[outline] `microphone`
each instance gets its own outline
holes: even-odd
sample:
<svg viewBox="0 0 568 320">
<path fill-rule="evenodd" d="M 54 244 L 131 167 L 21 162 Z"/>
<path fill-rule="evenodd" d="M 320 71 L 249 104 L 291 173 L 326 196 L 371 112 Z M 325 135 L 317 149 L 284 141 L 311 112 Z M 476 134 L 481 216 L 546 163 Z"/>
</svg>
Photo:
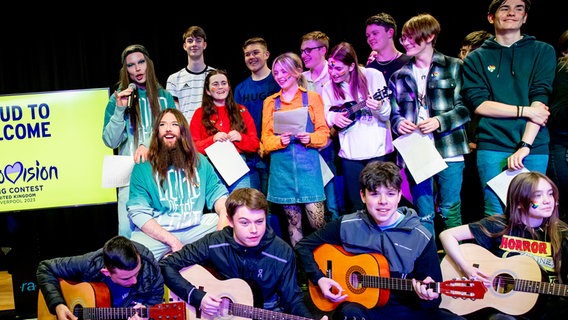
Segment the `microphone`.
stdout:
<svg viewBox="0 0 568 320">
<path fill-rule="evenodd" d="M 128 88 L 130 88 L 134 91 L 132 91 L 131 95 L 128 96 L 127 104 L 127 108 L 131 108 L 133 105 L 133 99 L 135 96 L 135 92 L 136 94 L 137 87 L 134 83 L 130 83 L 128 86 Z"/>
</svg>

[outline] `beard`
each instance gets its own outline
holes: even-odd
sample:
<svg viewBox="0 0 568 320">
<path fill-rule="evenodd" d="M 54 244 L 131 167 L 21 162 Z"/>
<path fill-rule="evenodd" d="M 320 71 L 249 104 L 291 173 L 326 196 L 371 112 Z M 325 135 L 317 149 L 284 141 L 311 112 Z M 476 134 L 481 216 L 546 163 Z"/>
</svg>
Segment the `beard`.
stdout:
<svg viewBox="0 0 568 320">
<path fill-rule="evenodd" d="M 173 145 L 169 145 L 160 140 L 160 142 L 157 162 L 160 163 L 165 164 L 168 166 L 172 166 L 176 169 L 183 169 L 187 167 L 187 159 L 186 155 L 183 151 L 183 147 L 179 138 L 178 138 Z"/>
</svg>

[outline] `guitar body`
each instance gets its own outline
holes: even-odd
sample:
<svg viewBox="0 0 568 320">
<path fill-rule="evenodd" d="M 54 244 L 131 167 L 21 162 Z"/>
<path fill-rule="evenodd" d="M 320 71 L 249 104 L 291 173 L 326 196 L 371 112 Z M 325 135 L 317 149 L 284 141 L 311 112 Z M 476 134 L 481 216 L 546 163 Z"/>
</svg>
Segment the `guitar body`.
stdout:
<svg viewBox="0 0 568 320">
<path fill-rule="evenodd" d="M 204 267 L 196 264 L 185 268 L 180 271 L 181 275 L 195 286 L 211 294 L 217 295 L 219 297 L 225 298 L 234 303 L 244 304 L 252 307 L 254 300 L 252 291 L 247 283 L 241 279 L 235 278 L 224 280 L 219 280 L 214 276 Z M 229 315 L 222 317 L 209 317 L 187 303 L 187 318 L 192 320 L 197 319 L 206 319 L 210 320 L 215 319 L 248 319 L 241 317 Z M 185 301 L 185 299 L 181 299 L 172 292 L 169 293 L 174 301 Z"/>
<path fill-rule="evenodd" d="M 277 311 L 267 310 L 253 306 L 254 297 L 251 289 L 247 282 L 241 279 L 235 278 L 224 280 L 219 280 L 204 267 L 196 264 L 185 268 L 180 271 L 181 275 L 195 286 L 211 294 L 217 295 L 222 300 L 220 309 L 222 315 L 214 317 L 203 314 L 187 303 L 188 319 L 214 319 L 218 320 L 239 319 L 272 320 L 315 320 L 300 316 L 282 313 Z M 169 295 L 174 299 L 180 299 L 172 291 Z"/>
<path fill-rule="evenodd" d="M 530 257 L 521 255 L 504 258 L 497 257 L 486 249 L 478 245 L 471 243 L 465 243 L 460 245 L 460 250 L 469 263 L 478 265 L 480 269 L 491 276 L 493 284 L 488 291 L 483 299 L 475 300 L 466 300 L 443 296 L 440 307 L 447 309 L 459 315 L 465 315 L 481 309 L 491 307 L 510 315 L 519 315 L 528 312 L 535 304 L 538 298 L 538 293 L 515 291 L 513 283 L 520 279 L 537 282 L 541 281 L 541 273 L 538 264 Z M 454 261 L 446 254 L 441 263 L 442 274 L 445 280 L 461 278 L 462 276 Z M 503 286 L 506 281 L 509 285 Z"/>
<path fill-rule="evenodd" d="M 359 105 L 354 101 L 349 101 L 351 102 L 346 102 L 340 106 L 334 106 L 330 107 L 329 111 L 331 112 L 344 113 L 346 117 L 353 121 L 352 123 L 347 126 L 342 128 L 335 125 L 333 127 L 335 130 L 339 132 L 347 129 L 353 125 L 354 123 L 355 125 L 355 121 L 360 115 L 362 110 L 352 111 L 352 107 L 356 107 Z"/>
<path fill-rule="evenodd" d="M 71 312 L 79 308 L 94 307 L 98 307 L 107 308 L 111 306 L 110 292 L 108 288 L 104 283 L 92 282 L 84 282 L 73 284 L 61 279 L 60 284 L 65 301 Z M 41 291 L 39 289 L 38 306 L 38 320 L 57 320 L 56 315 L 51 314 L 49 311 Z"/>
<path fill-rule="evenodd" d="M 60 280 L 60 285 L 63 296 L 70 311 L 81 320 L 105 320 L 122 319 L 130 317 L 137 313 L 142 317 L 156 319 L 160 318 L 172 320 L 186 320 L 186 312 L 185 303 L 180 302 L 174 303 L 166 303 L 160 304 L 147 308 L 136 309 L 132 308 L 115 308 L 111 307 L 111 298 L 110 291 L 104 282 L 86 282 L 72 283 L 64 280 Z M 57 316 L 50 313 L 44 298 L 40 289 L 38 296 L 38 320 L 57 320 Z"/>
<path fill-rule="evenodd" d="M 347 301 L 356 302 L 361 304 L 367 308 L 373 308 L 377 306 L 383 306 L 388 300 L 390 293 L 390 289 L 385 289 L 365 287 L 354 284 L 352 275 L 359 274 L 365 275 L 366 274 L 384 277 L 390 277 L 387 260 L 382 255 L 373 253 L 354 255 L 347 252 L 340 246 L 324 244 L 314 250 L 314 257 L 319 267 L 329 277 L 338 282 L 348 295 Z M 341 302 L 332 302 L 323 296 L 318 285 L 314 285 L 311 281 L 308 281 L 310 297 L 317 308 L 325 312 L 334 310 Z"/>
</svg>

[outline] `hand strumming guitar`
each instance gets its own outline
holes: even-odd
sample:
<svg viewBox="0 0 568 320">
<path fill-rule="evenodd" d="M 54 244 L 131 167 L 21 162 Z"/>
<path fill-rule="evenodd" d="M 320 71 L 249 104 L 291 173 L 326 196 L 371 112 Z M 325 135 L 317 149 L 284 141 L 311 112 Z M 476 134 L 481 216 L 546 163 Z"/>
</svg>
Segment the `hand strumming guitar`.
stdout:
<svg viewBox="0 0 568 320">
<path fill-rule="evenodd" d="M 344 111 L 346 112 L 339 112 L 335 114 L 335 118 L 333 120 L 333 127 L 337 127 L 342 129 L 352 124 L 354 122 L 348 116 L 348 112 Z"/>
<path fill-rule="evenodd" d="M 343 301 L 348 297 L 347 294 L 343 294 L 344 290 L 339 283 L 332 279 L 327 277 L 323 277 L 318 280 L 318 285 L 324 297 L 334 303 Z"/>
<path fill-rule="evenodd" d="M 204 297 L 203 297 L 201 301 L 200 308 L 201 312 L 207 315 L 215 317 L 220 316 L 224 316 L 220 313 L 222 313 L 221 306 L 222 299 L 219 298 L 209 293 L 206 293 Z"/>
<path fill-rule="evenodd" d="M 57 319 L 68 320 L 76 320 L 78 319 L 69 309 L 65 304 L 58 304 L 55 309 L 56 313 Z"/>
</svg>

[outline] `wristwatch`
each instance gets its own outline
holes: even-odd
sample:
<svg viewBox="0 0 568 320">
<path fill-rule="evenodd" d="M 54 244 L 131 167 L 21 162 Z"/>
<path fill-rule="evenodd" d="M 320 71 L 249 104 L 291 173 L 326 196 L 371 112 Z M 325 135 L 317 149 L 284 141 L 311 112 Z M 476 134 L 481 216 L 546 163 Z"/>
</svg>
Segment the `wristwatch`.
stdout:
<svg viewBox="0 0 568 320">
<path fill-rule="evenodd" d="M 530 149 L 532 148 L 532 145 L 526 142 L 522 141 L 517 145 L 517 150 L 521 148 L 526 147 Z"/>
</svg>

